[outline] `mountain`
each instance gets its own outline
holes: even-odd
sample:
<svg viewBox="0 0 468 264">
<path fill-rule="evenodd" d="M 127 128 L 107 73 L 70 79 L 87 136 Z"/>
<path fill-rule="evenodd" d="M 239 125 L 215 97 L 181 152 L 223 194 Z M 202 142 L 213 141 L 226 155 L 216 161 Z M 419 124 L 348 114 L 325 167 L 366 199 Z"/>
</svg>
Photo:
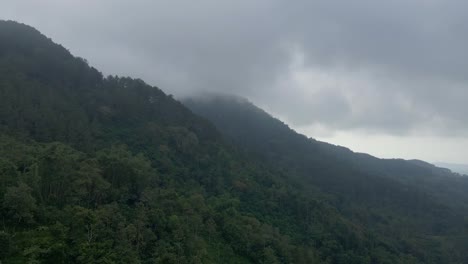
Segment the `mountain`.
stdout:
<svg viewBox="0 0 468 264">
<path fill-rule="evenodd" d="M 437 162 L 433 164 L 437 165 L 436 166 L 449 169 L 454 172 L 464 175 L 468 175 L 468 165 L 464 164 L 449 163 L 441 162 Z"/>
<path fill-rule="evenodd" d="M 83 59 L 74 56 L 62 46 L 56 44 L 32 27 L 12 21 L 0 21 L 0 210 L 2 221 L 0 236 L 0 259 L 2 263 L 348 263 L 383 262 L 386 258 L 407 259 L 407 254 L 388 250 L 368 232 L 352 224 L 325 201 L 302 191 L 281 172 L 255 160 L 227 142 L 211 123 L 195 114 L 158 88 L 132 78 L 112 76 L 105 77 Z"/>
<path fill-rule="evenodd" d="M 445 263 L 449 257 L 439 249 L 447 246 L 460 254 L 467 243 L 468 179 L 423 161 L 395 159 L 379 159 L 366 154 L 352 152 L 348 149 L 312 139 L 297 133 L 286 125 L 246 100 L 238 97 L 214 94 L 184 99 L 184 104 L 195 112 L 213 122 L 220 131 L 235 144 L 242 146 L 245 152 L 255 156 L 259 160 L 281 171 L 302 186 L 313 190 L 317 189 L 330 196 L 329 200 L 340 213 L 350 221 L 373 232 L 378 236 L 383 234 L 388 242 L 392 236 L 397 242 L 391 244 L 396 251 L 410 252 L 424 258 L 434 253 L 438 256 L 433 260 L 425 259 L 425 263 L 436 262 Z M 414 244 L 439 245 L 436 249 L 414 249 Z M 466 262 L 466 253 L 462 258 Z"/>
<path fill-rule="evenodd" d="M 269 161 L 279 167 L 295 170 L 297 174 L 309 180 L 317 181 L 326 180 L 339 177 L 339 170 L 344 168 L 347 173 L 356 172 L 354 180 L 367 174 L 385 181 L 408 185 L 423 185 L 432 190 L 434 195 L 440 195 L 445 192 L 450 192 L 440 185 L 440 181 L 450 182 L 451 187 L 459 186 L 456 192 L 460 199 L 468 201 L 465 192 L 468 187 L 466 179 L 444 168 L 440 168 L 426 162 L 418 160 L 388 159 L 380 159 L 367 154 L 353 152 L 347 148 L 330 144 L 325 142 L 321 142 L 297 133 L 282 122 L 257 107 L 245 99 L 233 96 L 213 94 L 185 99 L 184 104 L 198 114 L 213 122 L 220 131 L 234 143 L 242 146 L 248 151 L 264 161 Z M 318 168 L 326 171 L 312 175 Z M 326 185 L 327 191 L 334 187 Z"/>
<path fill-rule="evenodd" d="M 306 138 L 252 105 L 245 103 L 231 103 L 233 116 L 221 105 L 216 109 L 229 125 L 230 129 L 197 114 L 158 88 L 128 77 L 104 76 L 98 71 L 30 26 L 11 21 L 0 21 L 0 212 L 2 223 L 0 233 L 0 262 L 5 263 L 453 263 L 466 263 L 467 226 L 462 189 L 465 182 L 451 175 L 400 160 L 380 163 L 373 158 Z M 240 110 L 253 116 L 244 119 L 234 113 Z M 427 175 L 427 183 L 417 186 Z M 445 202 L 453 198 L 459 199 L 451 204 Z M 404 170 L 400 177 L 392 174 Z"/>
</svg>

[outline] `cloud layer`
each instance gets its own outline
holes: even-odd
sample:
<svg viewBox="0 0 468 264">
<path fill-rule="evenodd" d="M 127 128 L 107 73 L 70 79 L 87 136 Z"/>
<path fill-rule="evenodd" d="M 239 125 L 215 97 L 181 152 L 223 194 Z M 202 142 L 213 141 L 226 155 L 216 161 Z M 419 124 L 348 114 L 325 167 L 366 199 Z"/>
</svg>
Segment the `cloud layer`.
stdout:
<svg viewBox="0 0 468 264">
<path fill-rule="evenodd" d="M 55 0 L 32 1 L 17 0 L 2 2 L 0 10 L 0 18 L 17 20 L 34 26 L 108 74 L 129 75 L 140 78 L 178 96 L 204 91 L 227 92 L 247 97 L 298 127 L 311 127 L 323 132 L 348 131 L 393 135 L 426 134 L 443 136 L 466 135 L 468 131 L 468 108 L 465 101 L 468 97 L 468 18 L 465 14 L 468 2 L 452 0 L 338 1 L 311 1 L 249 0 L 229 1 L 203 0 L 146 1 L 102 0 L 61 1 Z"/>
</svg>

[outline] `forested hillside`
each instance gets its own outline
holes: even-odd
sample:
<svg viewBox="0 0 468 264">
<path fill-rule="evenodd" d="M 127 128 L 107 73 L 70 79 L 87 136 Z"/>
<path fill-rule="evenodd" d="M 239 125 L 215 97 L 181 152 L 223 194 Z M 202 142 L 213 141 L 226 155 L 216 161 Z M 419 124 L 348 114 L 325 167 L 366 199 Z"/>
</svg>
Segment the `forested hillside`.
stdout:
<svg viewBox="0 0 468 264">
<path fill-rule="evenodd" d="M 105 77 L 84 60 L 73 56 L 63 47 L 54 43 L 33 28 L 13 21 L 0 21 L 0 210 L 2 222 L 0 232 L 0 259 L 2 263 L 457 263 L 468 260 L 462 247 L 466 241 L 466 219 L 457 209 L 466 204 L 461 200 L 452 207 L 439 201 L 426 190 L 418 189 L 387 177 L 361 176 L 359 168 L 348 171 L 347 161 L 332 159 L 330 155 L 318 156 L 320 168 L 302 167 L 284 159 L 278 159 L 278 166 L 273 166 L 270 158 L 259 158 L 261 152 L 252 154 L 233 144 L 208 121 L 194 114 L 180 103 L 157 88 L 135 79 L 112 76 Z M 351 175 L 344 184 L 361 186 L 353 195 L 338 195 L 345 189 L 332 175 Z M 268 155 L 277 157 L 304 154 L 294 146 L 282 155 L 273 147 Z M 415 198 L 420 208 L 413 212 L 414 205 L 404 206 L 404 202 Z M 305 186 L 302 177 L 308 169 L 312 176 Z M 387 200 L 375 199 L 385 191 L 398 193 L 385 196 Z M 373 194 L 374 200 L 365 202 Z"/>
<path fill-rule="evenodd" d="M 379 159 L 366 154 L 355 153 L 346 148 L 308 138 L 295 132 L 286 125 L 244 99 L 232 96 L 214 94 L 185 99 L 184 103 L 196 113 L 212 121 L 233 143 L 243 147 L 245 151 L 268 165 L 281 171 L 306 188 L 318 189 L 329 195 L 329 201 L 350 221 L 369 230 L 394 246 L 394 250 L 408 252 L 423 258 L 425 263 L 449 262 L 450 254 L 457 255 L 459 260 L 468 261 L 466 250 L 468 243 L 468 178 L 459 175 L 425 162 L 416 160 L 409 161 L 398 159 Z"/>
</svg>

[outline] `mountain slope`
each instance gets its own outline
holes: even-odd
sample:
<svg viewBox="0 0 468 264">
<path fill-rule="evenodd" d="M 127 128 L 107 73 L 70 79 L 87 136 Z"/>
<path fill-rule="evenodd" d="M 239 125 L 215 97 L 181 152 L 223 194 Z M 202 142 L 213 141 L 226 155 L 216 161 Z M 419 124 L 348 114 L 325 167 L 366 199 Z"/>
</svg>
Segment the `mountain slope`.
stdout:
<svg viewBox="0 0 468 264">
<path fill-rule="evenodd" d="M 307 166 L 311 168 L 325 168 L 332 169 L 333 165 L 340 164 L 348 171 L 356 171 L 362 174 L 369 174 L 390 179 L 405 184 L 426 184 L 433 188 L 436 194 L 445 189 L 437 190 L 437 188 L 442 188 L 439 181 L 443 180 L 450 183 L 454 187 L 459 186 L 456 192 L 461 200 L 467 198 L 464 191 L 468 188 L 467 179 L 452 173 L 447 169 L 435 167 L 434 165 L 422 161 L 414 160 L 407 161 L 400 159 L 379 159 L 363 153 L 355 153 L 344 147 L 334 145 L 308 138 L 295 132 L 286 125 L 244 99 L 234 97 L 218 95 L 203 97 L 197 97 L 185 100 L 184 103 L 195 112 L 205 117 L 211 121 L 226 135 L 236 143 L 241 145 L 249 151 L 254 153 L 264 160 L 275 160 L 275 163 L 286 162 L 279 167 L 286 167 L 298 169 L 302 169 Z M 429 185 L 435 180 L 437 184 Z"/>
<path fill-rule="evenodd" d="M 226 142 L 215 127 L 157 88 L 138 80 L 113 76 L 105 77 L 82 59 L 72 56 L 65 48 L 52 42 L 32 27 L 10 21 L 0 21 L 0 210 L 2 221 L 0 236 L 0 260 L 4 263 L 349 263 L 424 262 L 434 256 L 422 256 L 393 247 L 394 242 L 377 237 L 369 230 L 346 219 L 330 202 L 325 194 L 300 188 L 281 171 L 255 159 Z"/>
<path fill-rule="evenodd" d="M 447 168 L 457 173 L 459 173 L 463 175 L 468 176 L 468 165 L 464 164 L 445 163 L 441 162 L 438 162 L 433 164 L 437 165 L 436 166 L 444 168 Z"/>
<path fill-rule="evenodd" d="M 366 154 L 354 153 L 348 149 L 307 138 L 290 129 L 287 125 L 269 115 L 246 100 L 235 97 L 219 95 L 188 98 L 183 103 L 195 112 L 213 122 L 221 132 L 235 143 L 243 146 L 246 151 L 253 154 L 260 160 L 282 171 L 301 185 L 319 189 L 330 195 L 334 205 L 351 221 L 385 236 L 388 240 L 391 236 L 409 248 L 398 249 L 412 251 L 411 244 L 423 244 L 429 242 L 442 247 L 449 241 L 449 248 L 460 254 L 468 241 L 467 219 L 468 194 L 468 179 L 420 161 L 390 160 L 378 159 Z M 427 248 L 421 252 L 416 252 L 422 256 L 430 255 Z M 466 254 L 462 253 L 462 259 L 466 259 Z M 439 254 L 435 259 L 442 258 Z"/>
</svg>

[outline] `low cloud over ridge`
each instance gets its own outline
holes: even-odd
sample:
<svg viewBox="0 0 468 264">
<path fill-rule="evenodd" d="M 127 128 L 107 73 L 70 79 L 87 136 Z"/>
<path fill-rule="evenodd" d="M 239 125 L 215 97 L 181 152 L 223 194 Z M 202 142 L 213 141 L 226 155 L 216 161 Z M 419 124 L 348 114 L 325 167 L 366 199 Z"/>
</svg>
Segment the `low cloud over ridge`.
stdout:
<svg viewBox="0 0 468 264">
<path fill-rule="evenodd" d="M 463 1 L 412 0 L 408 1 L 265 1 L 217 1 L 211 0 L 189 1 L 125 1 L 121 0 L 85 1 L 59 1 L 55 0 L 33 1 L 16 0 L 1 3 L 0 16 L 5 19 L 12 19 L 32 25 L 106 73 L 139 77 L 178 96 L 204 91 L 224 92 L 245 96 L 298 127 L 316 126 L 328 131 L 351 131 L 356 130 L 379 134 L 402 135 L 422 133 L 443 136 L 466 135 L 468 131 L 466 99 L 468 95 L 468 52 L 468 17 L 464 14 L 468 4 Z"/>
</svg>

